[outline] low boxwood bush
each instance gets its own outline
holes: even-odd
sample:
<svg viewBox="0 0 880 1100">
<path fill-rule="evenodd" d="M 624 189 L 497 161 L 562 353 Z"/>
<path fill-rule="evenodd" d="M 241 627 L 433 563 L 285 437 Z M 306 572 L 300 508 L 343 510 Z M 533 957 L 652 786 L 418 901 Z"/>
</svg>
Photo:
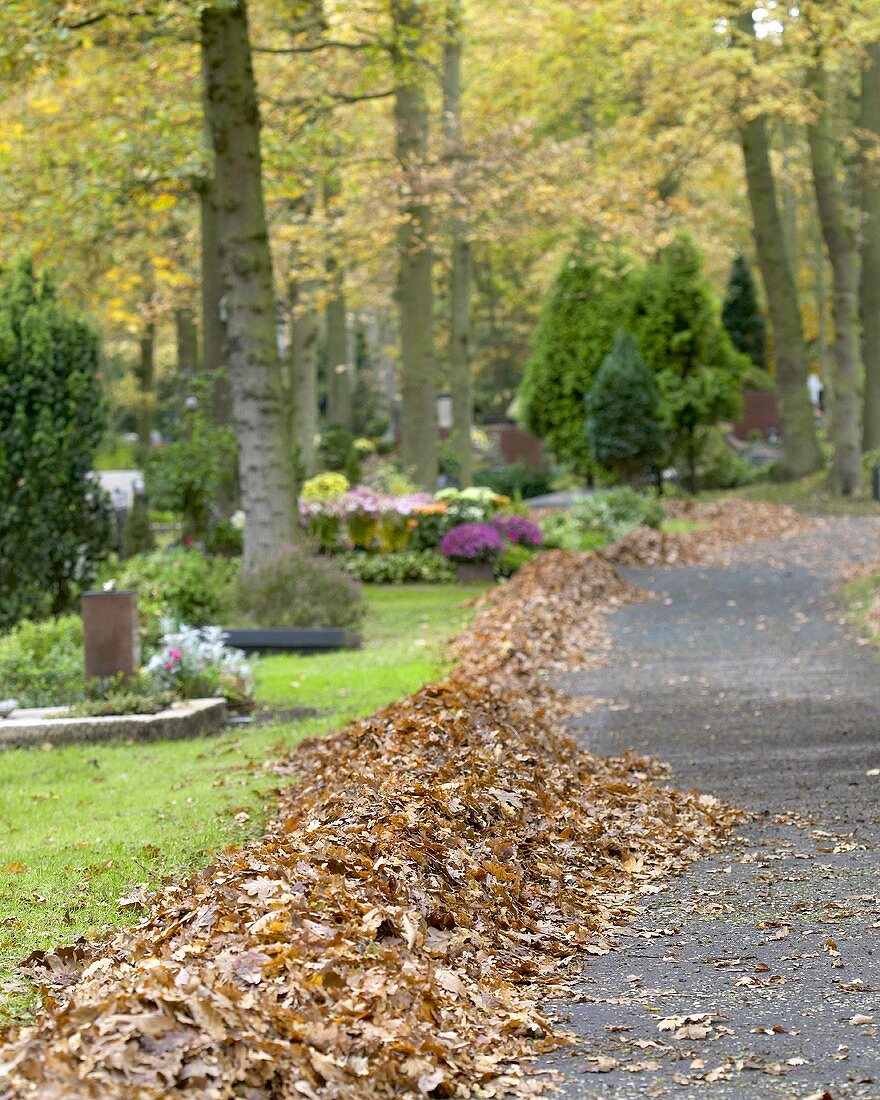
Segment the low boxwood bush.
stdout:
<svg viewBox="0 0 880 1100">
<path fill-rule="evenodd" d="M 338 559 L 309 553 L 308 548 L 292 547 L 277 554 L 258 569 L 242 570 L 230 590 L 225 626 L 268 628 L 347 628 L 356 626 L 363 620 L 366 608 L 359 582 L 339 566 Z"/>
<path fill-rule="evenodd" d="M 433 550 L 408 550 L 399 552 L 370 554 L 360 553 L 351 553 L 340 556 L 336 559 L 350 575 L 365 583 L 386 584 L 425 583 L 429 584 L 455 582 L 456 576 L 454 564 Z"/>
<path fill-rule="evenodd" d="M 36 622 L 22 621 L 0 638 L 0 698 L 14 698 L 23 707 L 39 707 L 71 704 L 83 698 L 85 688 L 82 621 L 78 615 L 67 616 Z"/>
</svg>

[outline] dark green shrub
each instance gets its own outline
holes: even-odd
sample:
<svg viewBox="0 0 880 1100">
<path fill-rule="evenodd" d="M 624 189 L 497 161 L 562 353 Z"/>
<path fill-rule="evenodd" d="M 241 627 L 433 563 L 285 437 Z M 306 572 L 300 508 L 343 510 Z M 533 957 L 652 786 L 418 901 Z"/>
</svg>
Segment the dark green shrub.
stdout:
<svg viewBox="0 0 880 1100">
<path fill-rule="evenodd" d="M 373 554 L 351 553 L 339 556 L 335 559 L 352 576 L 363 582 L 376 584 L 437 583 L 450 583 L 455 581 L 456 573 L 454 564 L 435 551 L 428 549 Z"/>
<path fill-rule="evenodd" d="M 743 255 L 738 254 L 733 261 L 722 311 L 722 322 L 735 348 L 747 356 L 755 367 L 765 372 L 767 365 L 766 324 L 764 316 L 759 306 L 757 291 L 750 264 Z"/>
<path fill-rule="evenodd" d="M 97 375 L 98 338 L 90 323 L 59 305 L 49 279 L 36 277 L 31 262 L 21 262 L 7 274 L 0 290 L 0 628 L 24 618 L 38 618 L 70 608 L 78 592 L 91 584 L 97 563 L 111 545 L 110 502 L 89 474 L 106 427 L 105 404 Z"/>
<path fill-rule="evenodd" d="M 584 431 L 585 419 L 584 398 L 601 363 L 610 350 L 617 330 L 626 326 L 632 307 L 633 290 L 632 263 L 623 253 L 604 255 L 595 239 L 586 237 L 563 263 L 544 305 L 519 393 L 519 402 L 524 425 L 546 441 L 558 459 L 582 476 L 592 472 L 592 458 Z"/>
<path fill-rule="evenodd" d="M 148 509 L 142 496 L 137 495 L 134 500 L 133 506 L 126 517 L 122 535 L 121 558 L 128 559 L 138 554 L 152 552 L 155 548 L 155 539 L 153 533 Z"/>
<path fill-rule="evenodd" d="M 366 609 L 359 582 L 340 567 L 336 559 L 313 555 L 298 547 L 291 547 L 275 555 L 262 567 L 240 572 L 229 596 L 227 626 L 271 628 L 345 628 L 357 626 L 363 619 Z"/>
<path fill-rule="evenodd" d="M 690 238 L 682 234 L 658 253 L 644 274 L 633 324 L 640 351 L 655 374 L 660 396 L 660 417 L 671 448 L 673 461 L 680 467 L 687 489 L 696 491 L 700 456 L 710 428 L 722 420 L 735 417 L 740 412 L 742 382 L 750 366 L 747 357 L 736 351 L 720 321 L 717 305 L 702 269 L 702 258 Z"/>
<path fill-rule="evenodd" d="M 220 557 L 208 557 L 196 550 L 178 549 L 173 551 L 160 551 L 136 556 L 123 563 L 113 576 L 119 590 L 134 590 L 138 596 L 138 605 L 145 643 L 156 643 L 161 635 L 161 620 L 166 617 L 191 626 L 220 624 L 228 594 L 238 572 L 237 562 Z"/>
<path fill-rule="evenodd" d="M 15 698 L 24 707 L 60 706 L 72 703 L 82 698 L 85 690 L 82 622 L 77 614 L 38 622 L 22 621 L 0 639 L 0 698 Z"/>
<path fill-rule="evenodd" d="M 216 425 L 201 410 L 186 413 L 185 436 L 152 452 L 145 470 L 147 494 L 153 507 L 175 513 L 182 518 L 185 535 L 202 539 L 217 516 L 219 499 L 234 500 L 236 493 L 237 450 L 232 429 Z"/>
<path fill-rule="evenodd" d="M 605 359 L 595 377 L 586 399 L 586 434 L 594 458 L 601 467 L 613 470 L 623 479 L 629 481 L 662 468 L 664 438 L 658 415 L 659 395 L 652 371 L 641 356 L 635 341 L 628 333 L 619 332 L 611 351 Z"/>
<path fill-rule="evenodd" d="M 474 478 L 474 484 L 488 487 L 500 495 L 508 496 L 512 499 L 517 498 L 527 499 L 549 493 L 552 487 L 552 471 L 545 467 L 532 467 L 521 460 L 505 467 L 479 470 Z"/>
</svg>

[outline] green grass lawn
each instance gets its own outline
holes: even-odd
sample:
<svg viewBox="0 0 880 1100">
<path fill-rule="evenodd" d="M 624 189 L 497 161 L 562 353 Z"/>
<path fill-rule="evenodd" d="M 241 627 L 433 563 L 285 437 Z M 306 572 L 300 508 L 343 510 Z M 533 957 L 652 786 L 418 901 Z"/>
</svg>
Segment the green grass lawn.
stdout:
<svg viewBox="0 0 880 1100">
<path fill-rule="evenodd" d="M 412 692 L 442 672 L 447 659 L 444 642 L 466 624 L 473 612 L 464 603 L 482 589 L 442 585 L 369 589 L 363 650 L 308 657 L 278 656 L 263 659 L 257 667 L 258 699 L 273 708 L 315 708 L 317 716 L 291 723 L 245 726 L 216 736 L 184 741 L 96 745 L 0 752 L 0 1018 L 28 1013 L 35 997 L 14 973 L 15 964 L 30 952 L 135 919 L 132 910 L 119 905 L 119 898 L 139 882 L 155 886 L 165 877 L 205 863 L 218 849 L 258 835 L 273 804 L 271 789 L 277 781 L 267 763 L 308 735 L 328 731 Z"/>
</svg>

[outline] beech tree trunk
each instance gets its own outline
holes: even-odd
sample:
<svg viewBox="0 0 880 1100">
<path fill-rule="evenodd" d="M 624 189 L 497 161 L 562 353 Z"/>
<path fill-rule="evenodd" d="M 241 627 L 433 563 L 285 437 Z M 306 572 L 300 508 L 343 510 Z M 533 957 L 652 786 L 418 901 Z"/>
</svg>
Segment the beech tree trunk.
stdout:
<svg viewBox="0 0 880 1100">
<path fill-rule="evenodd" d="M 845 497 L 857 493 L 861 486 L 861 404 L 862 370 L 859 324 L 858 258 L 854 231 L 848 221 L 838 171 L 838 152 L 830 110 L 828 76 L 820 60 L 810 69 L 809 82 L 816 100 L 816 117 L 808 129 L 813 180 L 820 223 L 831 266 L 833 278 L 832 313 L 835 331 L 834 352 L 835 363 L 833 433 L 834 454 L 833 483 L 836 491 Z"/>
<path fill-rule="evenodd" d="M 428 491 L 436 488 L 438 472 L 436 398 L 433 329 L 432 241 L 433 217 L 424 177 L 428 154 L 429 114 L 425 88 L 424 33 L 422 6 L 419 0 L 391 0 L 393 31 L 392 47 L 396 82 L 395 98 L 396 156 L 401 176 L 400 197 L 402 220 L 398 235 L 397 301 L 400 315 L 402 405 L 401 414 L 402 457 L 405 468 L 413 473 L 417 482 Z"/>
<path fill-rule="evenodd" d="M 219 425 L 231 425 L 233 420 L 232 388 L 227 365 L 227 338 L 223 297 L 223 281 L 220 269 L 218 222 L 214 180 L 206 180 L 199 186 L 201 254 L 202 370 L 211 381 L 213 418 Z"/>
<path fill-rule="evenodd" d="M 318 364 L 321 326 L 319 313 L 314 305 L 315 284 L 293 285 L 291 296 L 292 304 L 289 358 L 290 368 L 290 405 L 292 417 L 292 437 L 296 443 L 304 477 L 311 477 L 316 471 L 316 464 L 318 429 Z"/>
<path fill-rule="evenodd" d="M 445 156 L 451 168 L 452 201 L 450 216 L 451 269 L 450 276 L 450 349 L 449 366 L 453 427 L 453 448 L 462 485 L 469 486 L 473 479 L 473 454 L 471 442 L 471 431 L 473 416 L 473 387 L 470 358 L 471 316 L 470 305 L 472 254 L 467 232 L 462 191 L 463 183 L 464 146 L 462 137 L 461 70 L 463 44 L 461 0 L 449 0 L 446 16 L 446 33 L 443 58 L 443 96 Z"/>
<path fill-rule="evenodd" d="M 740 126 L 740 142 L 743 155 L 755 246 L 773 332 L 783 449 L 782 464 L 785 474 L 793 479 L 818 470 L 822 461 L 807 384 L 808 360 L 794 272 L 794 256 L 789 248 L 770 157 L 770 143 L 765 116 L 758 116 Z M 737 25 L 751 43 L 754 38 L 754 20 L 750 9 L 740 17 Z"/>
<path fill-rule="evenodd" d="M 863 423 L 863 448 L 868 451 L 880 447 L 880 163 L 877 159 L 880 148 L 880 40 L 868 46 L 868 65 L 862 75 L 860 107 L 860 126 L 863 137 L 861 196 L 862 219 L 860 305 L 862 332 L 862 352 L 865 375 Z"/>
<path fill-rule="evenodd" d="M 244 567 L 258 566 L 298 534 L 295 483 L 289 425 L 284 409 L 282 370 L 276 335 L 276 306 L 262 182 L 259 111 L 251 57 L 246 0 L 232 0 L 203 9 L 200 22 L 206 114 L 213 149 L 220 266 L 227 314 L 228 360 L 233 393 L 234 425 L 238 447 L 242 505 L 245 514 Z"/>
<path fill-rule="evenodd" d="M 777 197 L 769 150 L 769 140 L 765 117 L 759 116 L 744 124 L 740 132 L 756 251 L 769 311 L 774 338 L 783 450 L 782 462 L 786 475 L 795 479 L 819 469 L 821 461 L 812 408 L 807 387 L 808 361 L 792 261 L 787 248 Z"/>
</svg>

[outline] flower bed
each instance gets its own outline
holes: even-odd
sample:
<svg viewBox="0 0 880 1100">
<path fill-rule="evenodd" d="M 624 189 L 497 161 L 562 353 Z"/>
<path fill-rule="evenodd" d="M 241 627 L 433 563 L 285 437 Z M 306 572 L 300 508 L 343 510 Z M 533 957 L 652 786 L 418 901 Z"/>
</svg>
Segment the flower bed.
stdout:
<svg viewBox="0 0 880 1100">
<path fill-rule="evenodd" d="M 537 1006 L 540 983 L 582 947 L 604 951 L 609 928 L 628 915 L 638 894 L 713 846 L 731 819 L 714 798 L 669 791 L 657 766 L 633 757 L 604 761 L 582 750 L 561 731 L 562 707 L 548 686 L 547 673 L 602 656 L 606 610 L 639 596 L 602 561 L 554 552 L 541 555 L 487 599 L 483 612 L 459 642 L 459 664 L 449 678 L 331 737 L 309 741 L 278 768 L 300 781 L 284 790 L 278 816 L 261 841 L 224 855 L 209 869 L 157 893 L 137 930 L 117 932 L 88 951 L 35 958 L 30 965 L 53 990 L 35 1025 L 11 1031 L 2 1053 L 9 1097 L 29 1094 L 161 1097 L 210 1094 L 236 1081 L 243 1094 L 278 1097 L 446 1095 L 495 1094 L 524 1087 L 518 1059 L 561 1041 Z"/>
</svg>

